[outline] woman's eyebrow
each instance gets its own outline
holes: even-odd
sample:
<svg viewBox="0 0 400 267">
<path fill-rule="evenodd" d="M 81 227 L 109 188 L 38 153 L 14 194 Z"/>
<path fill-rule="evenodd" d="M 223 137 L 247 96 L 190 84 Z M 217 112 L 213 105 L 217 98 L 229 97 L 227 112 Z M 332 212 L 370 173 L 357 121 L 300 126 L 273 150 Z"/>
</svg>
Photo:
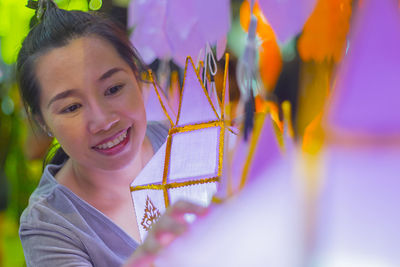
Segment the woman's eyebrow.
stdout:
<svg viewBox="0 0 400 267">
<path fill-rule="evenodd" d="M 121 68 L 116 67 L 114 68 L 113 68 L 104 73 L 99 79 L 99 81 L 105 80 L 106 79 L 110 77 L 115 73 L 121 71 L 127 72 L 125 70 Z"/>
<path fill-rule="evenodd" d="M 58 94 L 52 98 L 49 102 L 47 106 L 47 108 L 54 102 L 60 99 L 62 99 L 68 97 L 72 95 L 77 94 L 77 89 L 69 89 Z M 110 77 L 117 72 L 121 71 L 126 72 L 125 70 L 121 68 L 116 67 L 107 71 L 103 74 L 101 76 L 99 79 L 99 81 L 105 80 L 106 79 Z"/>
<path fill-rule="evenodd" d="M 49 102 L 47 106 L 47 108 L 54 102 L 56 101 L 70 96 L 73 95 L 77 94 L 77 89 L 70 89 L 65 91 L 64 91 L 58 94 L 52 98 Z"/>
</svg>

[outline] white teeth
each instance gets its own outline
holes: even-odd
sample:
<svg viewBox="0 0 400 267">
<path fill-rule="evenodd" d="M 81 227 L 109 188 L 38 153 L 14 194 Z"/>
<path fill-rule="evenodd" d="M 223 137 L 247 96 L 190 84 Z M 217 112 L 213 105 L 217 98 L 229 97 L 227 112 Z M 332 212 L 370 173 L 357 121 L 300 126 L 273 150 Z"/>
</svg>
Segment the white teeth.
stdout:
<svg viewBox="0 0 400 267">
<path fill-rule="evenodd" d="M 95 147 L 95 148 L 100 149 L 106 149 L 111 148 L 117 145 L 125 139 L 127 135 L 127 131 L 126 131 L 119 136 L 113 140 Z"/>
<path fill-rule="evenodd" d="M 112 143 L 114 142 L 110 141 L 105 145 L 109 146 L 107 147 L 110 148 L 115 145 Z"/>
</svg>

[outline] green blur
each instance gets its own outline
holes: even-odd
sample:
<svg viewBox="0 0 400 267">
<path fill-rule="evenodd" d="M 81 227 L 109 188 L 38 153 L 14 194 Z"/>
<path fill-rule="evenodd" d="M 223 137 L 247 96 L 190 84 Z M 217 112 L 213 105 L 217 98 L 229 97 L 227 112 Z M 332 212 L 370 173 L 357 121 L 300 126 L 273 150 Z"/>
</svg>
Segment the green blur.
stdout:
<svg viewBox="0 0 400 267">
<path fill-rule="evenodd" d="M 25 113 L 20 100 L 15 78 L 15 62 L 23 39 L 28 33 L 31 19 L 35 16 L 35 10 L 26 7 L 28 0 L 0 0 L 0 126 L 0 203 L 2 194 L 3 200 L 7 198 L 7 210 L 0 210 L 0 267 L 25 266 L 23 253 L 18 234 L 19 217 L 26 206 L 30 195 L 37 185 L 42 172 L 42 159 L 29 159 L 27 152 L 30 148 L 26 141 L 28 135 L 35 135 Z M 56 4 L 61 8 L 69 10 L 80 10 L 84 11 L 101 9 L 102 0 L 55 0 Z"/>
</svg>

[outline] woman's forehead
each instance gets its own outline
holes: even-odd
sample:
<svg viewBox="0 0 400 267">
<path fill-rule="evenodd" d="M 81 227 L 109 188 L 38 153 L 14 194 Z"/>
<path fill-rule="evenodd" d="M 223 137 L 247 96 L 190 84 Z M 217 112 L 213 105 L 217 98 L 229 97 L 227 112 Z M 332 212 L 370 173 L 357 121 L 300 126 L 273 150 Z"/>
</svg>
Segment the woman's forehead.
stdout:
<svg viewBox="0 0 400 267">
<path fill-rule="evenodd" d="M 107 41 L 101 38 L 89 36 L 91 37 L 82 37 L 75 39 L 73 39 L 64 46 L 52 49 L 38 58 L 36 61 L 36 67 L 45 69 L 48 71 L 51 69 L 59 69 L 59 68 L 68 70 L 70 68 L 72 71 L 74 66 L 84 65 L 88 67 L 94 65 L 99 67 L 105 64 L 126 64 L 124 60 L 119 55 L 114 47 Z"/>
<path fill-rule="evenodd" d="M 81 38 L 71 40 L 68 44 L 62 47 L 52 49 L 38 58 L 36 62 L 36 74 L 41 86 L 45 86 L 46 84 L 59 83 L 63 81 L 68 81 L 72 82 L 78 79 L 84 79 L 97 80 L 103 73 L 112 68 L 118 68 L 129 69 L 129 65 L 122 59 L 110 43 L 100 38 L 92 37 L 83 37 Z"/>
<path fill-rule="evenodd" d="M 41 87 L 44 100 L 59 92 L 73 88 L 84 88 L 89 85 L 101 82 L 101 78 L 104 74 L 113 69 L 121 69 L 127 73 L 131 72 L 130 66 L 122 59 L 110 43 L 101 38 L 91 36 L 89 37 L 83 37 L 71 40 L 68 44 L 62 47 L 52 49 L 38 58 L 36 62 L 36 76 Z"/>
</svg>

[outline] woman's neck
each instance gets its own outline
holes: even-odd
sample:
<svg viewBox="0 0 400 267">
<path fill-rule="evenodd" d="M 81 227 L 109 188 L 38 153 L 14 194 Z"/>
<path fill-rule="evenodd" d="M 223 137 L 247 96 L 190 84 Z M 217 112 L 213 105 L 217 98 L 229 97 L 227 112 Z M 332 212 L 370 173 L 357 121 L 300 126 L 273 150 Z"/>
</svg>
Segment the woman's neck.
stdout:
<svg viewBox="0 0 400 267">
<path fill-rule="evenodd" d="M 98 209 L 104 211 L 111 209 L 117 205 L 124 202 L 128 199 L 131 204 L 130 185 L 150 159 L 154 153 L 150 142 L 147 137 L 146 137 L 137 155 L 132 162 L 127 167 L 117 170 L 110 171 L 84 166 L 70 158 L 59 172 L 56 177 L 59 183 L 67 187 L 80 197 Z"/>
</svg>

